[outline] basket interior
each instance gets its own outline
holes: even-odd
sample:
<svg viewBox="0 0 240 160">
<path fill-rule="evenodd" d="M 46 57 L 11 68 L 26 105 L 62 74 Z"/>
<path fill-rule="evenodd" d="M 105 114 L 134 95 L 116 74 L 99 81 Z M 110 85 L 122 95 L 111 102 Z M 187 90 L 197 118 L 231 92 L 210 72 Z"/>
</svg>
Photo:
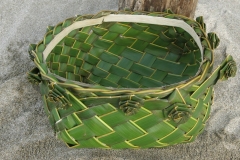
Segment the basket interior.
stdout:
<svg viewBox="0 0 240 160">
<path fill-rule="evenodd" d="M 98 84 L 104 86 L 118 88 L 139 88 L 160 87 L 180 82 L 186 80 L 195 76 L 199 69 L 201 62 L 201 53 L 198 46 L 189 33 L 181 28 L 176 27 L 140 23 L 105 22 L 101 24 L 77 29 L 72 31 L 59 42 L 47 57 L 46 62 L 51 72 L 61 77 L 71 80 L 78 81 L 90 84 Z"/>
</svg>

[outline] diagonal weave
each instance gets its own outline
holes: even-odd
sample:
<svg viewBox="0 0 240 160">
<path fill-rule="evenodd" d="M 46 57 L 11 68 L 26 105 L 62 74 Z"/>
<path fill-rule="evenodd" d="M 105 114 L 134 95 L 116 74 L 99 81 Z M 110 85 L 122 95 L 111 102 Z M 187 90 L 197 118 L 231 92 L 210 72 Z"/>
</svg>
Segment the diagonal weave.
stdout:
<svg viewBox="0 0 240 160">
<path fill-rule="evenodd" d="M 213 86 L 220 79 L 225 80 L 236 74 L 236 64 L 231 56 L 227 57 L 217 69 L 210 74 L 213 64 L 213 50 L 219 45 L 219 39 L 215 33 L 206 34 L 205 25 L 201 16 L 195 21 L 183 16 L 174 14 L 169 11 L 156 13 L 119 11 L 103 11 L 96 15 L 86 15 L 68 19 L 63 22 L 48 28 L 43 40 L 36 45 L 32 44 L 29 49 L 30 56 L 37 67 L 27 74 L 30 81 L 39 85 L 45 108 L 46 113 L 59 139 L 63 140 L 71 148 L 112 148 L 116 149 L 129 148 L 140 148 L 163 147 L 180 143 L 191 142 L 202 132 L 208 119 L 213 96 Z M 194 31 L 201 47 L 188 30 L 177 26 L 159 25 L 151 23 L 120 21 L 103 21 L 113 15 L 146 15 L 150 18 L 163 17 L 167 20 L 174 19 L 180 20 Z M 88 23 L 91 18 L 95 22 L 102 18 L 99 24 L 94 24 L 70 30 L 68 29 L 78 23 L 83 24 Z M 65 35 L 61 40 L 61 35 Z"/>
</svg>

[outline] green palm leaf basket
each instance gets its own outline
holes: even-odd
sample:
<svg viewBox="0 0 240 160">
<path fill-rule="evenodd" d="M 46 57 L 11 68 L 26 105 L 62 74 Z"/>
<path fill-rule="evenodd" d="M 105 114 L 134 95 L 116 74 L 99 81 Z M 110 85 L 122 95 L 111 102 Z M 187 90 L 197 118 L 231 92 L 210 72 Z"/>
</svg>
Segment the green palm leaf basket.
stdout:
<svg viewBox="0 0 240 160">
<path fill-rule="evenodd" d="M 186 142 L 191 142 L 203 131 L 209 116 L 213 95 L 213 87 L 219 79 L 224 80 L 236 75 L 236 64 L 231 56 L 227 56 L 220 66 L 212 71 L 214 59 L 213 50 L 219 45 L 219 39 L 215 33 L 206 33 L 205 24 L 202 17 L 198 17 L 196 21 L 180 15 L 174 14 L 170 11 L 153 13 L 148 12 L 104 11 L 94 15 L 76 16 L 54 26 L 48 28 L 43 40 L 37 44 L 31 44 L 29 50 L 30 56 L 37 67 L 27 74 L 30 81 L 39 85 L 46 113 L 58 138 L 65 142 L 70 148 L 110 148 L 114 149 L 163 147 Z"/>
</svg>

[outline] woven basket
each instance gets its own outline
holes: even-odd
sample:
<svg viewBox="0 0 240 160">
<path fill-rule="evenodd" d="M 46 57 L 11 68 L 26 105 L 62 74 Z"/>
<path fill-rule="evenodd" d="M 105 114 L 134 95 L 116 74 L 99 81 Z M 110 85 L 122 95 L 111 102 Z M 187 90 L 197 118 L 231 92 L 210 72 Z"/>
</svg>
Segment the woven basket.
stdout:
<svg viewBox="0 0 240 160">
<path fill-rule="evenodd" d="M 220 79 L 225 80 L 236 74 L 236 64 L 231 56 L 227 56 L 225 60 L 212 73 L 213 61 L 213 50 L 219 45 L 219 40 L 216 34 L 212 33 L 206 34 L 205 25 L 201 16 L 195 21 L 183 16 L 174 14 L 170 11 L 154 13 L 143 12 L 111 11 L 103 11 L 96 15 L 86 15 L 68 19 L 54 27 L 48 27 L 47 32 L 43 40 L 37 44 L 30 45 L 29 54 L 37 67 L 27 74 L 30 81 L 39 85 L 46 113 L 56 133 L 57 137 L 73 148 L 139 148 L 162 147 L 187 142 L 192 142 L 198 134 L 202 132 L 209 116 L 213 95 L 213 85 Z"/>
</svg>

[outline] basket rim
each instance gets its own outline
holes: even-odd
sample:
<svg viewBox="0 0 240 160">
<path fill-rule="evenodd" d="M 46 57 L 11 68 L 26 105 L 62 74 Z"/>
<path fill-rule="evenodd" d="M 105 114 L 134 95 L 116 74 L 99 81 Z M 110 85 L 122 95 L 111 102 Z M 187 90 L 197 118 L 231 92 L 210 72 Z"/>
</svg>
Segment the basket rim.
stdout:
<svg viewBox="0 0 240 160">
<path fill-rule="evenodd" d="M 66 83 L 70 82 L 69 86 L 70 85 L 74 84 L 85 88 L 97 88 L 101 87 L 101 89 L 105 89 L 113 91 L 114 90 L 128 91 L 130 90 L 135 91 L 152 90 L 156 90 L 169 88 L 169 89 L 177 85 L 185 84 L 185 83 L 193 81 L 200 75 L 202 66 L 204 62 L 203 46 L 202 45 L 199 37 L 191 26 L 184 21 L 185 20 L 167 18 L 163 17 L 157 17 L 149 15 L 139 15 L 121 14 L 115 13 L 117 14 L 109 14 L 105 16 L 99 18 L 82 20 L 83 21 L 77 21 L 67 27 L 62 31 L 54 37 L 54 39 L 48 44 L 43 52 L 43 62 L 46 63 L 46 58 L 47 60 L 48 55 L 55 46 L 69 33 L 73 30 L 76 29 L 94 25 L 101 24 L 105 22 L 125 22 L 144 23 L 160 25 L 164 25 L 169 24 L 166 26 L 172 26 L 179 27 L 183 29 L 191 35 L 195 42 L 196 42 L 201 53 L 201 60 L 202 60 L 198 69 L 198 70 L 194 76 L 186 80 L 171 84 L 159 87 L 137 88 L 120 88 L 108 87 L 96 84 L 90 84 L 82 82 L 67 79 L 50 72 L 49 67 L 48 69 L 48 73 L 53 75 L 55 77 L 62 82 Z M 45 76 L 48 77 L 46 74 Z M 49 77 L 51 80 L 52 78 Z"/>
<path fill-rule="evenodd" d="M 201 58 L 203 62 L 203 51 L 201 43 L 198 36 L 191 26 L 190 27 L 187 23 L 182 20 L 172 19 L 161 17 L 156 17 L 145 15 L 121 15 L 109 14 L 109 15 L 99 18 L 93 19 L 89 19 L 81 21 L 75 22 L 66 28 L 54 37 L 54 39 L 48 44 L 43 53 L 44 62 L 45 61 L 53 48 L 66 36 L 72 31 L 76 29 L 95 25 L 101 24 L 105 22 L 126 22 L 141 23 L 145 23 L 159 25 L 164 25 L 176 27 L 179 27 L 183 29 L 190 34 L 197 44 L 199 48 L 201 53 Z"/>
</svg>

